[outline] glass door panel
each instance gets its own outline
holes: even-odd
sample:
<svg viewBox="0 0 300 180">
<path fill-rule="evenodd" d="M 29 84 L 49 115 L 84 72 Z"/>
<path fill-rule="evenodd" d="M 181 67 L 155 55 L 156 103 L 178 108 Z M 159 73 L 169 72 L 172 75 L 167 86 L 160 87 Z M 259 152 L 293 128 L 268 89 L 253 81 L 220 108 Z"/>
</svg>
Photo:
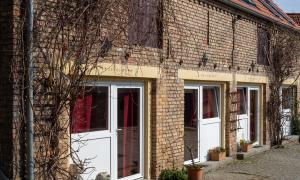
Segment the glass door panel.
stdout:
<svg viewBox="0 0 300 180">
<path fill-rule="evenodd" d="M 198 157 L 198 145 L 199 147 L 198 140 L 198 90 L 196 89 L 185 89 L 184 94 L 184 148 L 185 146 L 184 153 L 184 160 L 187 161 L 191 160 L 192 158 L 190 154 L 190 150 L 191 150 L 193 155 L 193 159 L 197 159 Z"/>
<path fill-rule="evenodd" d="M 258 141 L 258 90 L 250 90 L 250 140 L 251 142 L 255 142 Z"/>
<path fill-rule="evenodd" d="M 118 179 L 122 178 L 140 173 L 140 168 L 141 164 L 140 159 L 140 151 L 141 153 L 140 146 L 140 121 L 140 88 L 118 88 L 117 94 L 118 98 L 117 103 L 117 112 L 118 116 L 117 121 L 117 129 L 118 133 L 117 134 L 117 161 Z"/>
</svg>

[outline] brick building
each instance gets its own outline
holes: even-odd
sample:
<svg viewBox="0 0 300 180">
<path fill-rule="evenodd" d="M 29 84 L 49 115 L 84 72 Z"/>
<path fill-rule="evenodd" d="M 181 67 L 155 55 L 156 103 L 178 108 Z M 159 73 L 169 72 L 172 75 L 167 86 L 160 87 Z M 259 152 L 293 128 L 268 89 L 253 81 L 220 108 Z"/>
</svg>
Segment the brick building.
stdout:
<svg viewBox="0 0 300 180">
<path fill-rule="evenodd" d="M 266 60 L 261 54 L 260 42 L 265 40 L 264 29 L 274 23 L 288 29 L 299 30 L 299 26 L 271 1 L 263 0 L 200 0 L 196 1 L 188 0 L 176 0 L 171 3 L 172 10 L 165 14 L 167 25 L 161 34 L 163 41 L 162 47 L 142 47 L 144 51 L 132 52 L 125 63 L 120 60 L 116 54 L 114 63 L 108 60 L 99 65 L 104 72 L 92 71 L 89 75 L 95 83 L 95 92 L 84 100 L 85 105 L 91 106 L 95 102 L 97 108 L 91 111 L 85 121 L 85 125 L 76 124 L 72 132 L 73 137 L 84 136 L 87 144 L 78 154 L 80 158 L 96 157 L 91 163 L 96 169 L 91 176 L 95 176 L 101 172 L 107 172 L 114 179 L 126 177 L 130 179 L 147 178 L 157 178 L 162 169 L 182 166 L 190 162 L 187 146 L 193 147 L 195 158 L 199 163 L 209 160 L 207 151 L 218 146 L 226 148 L 227 156 L 234 157 L 237 151 L 238 143 L 241 139 L 252 141 L 256 145 L 268 145 L 268 124 L 265 110 L 269 92 L 267 75 L 265 71 Z M 18 81 L 11 76 L 18 66 L 11 69 L 13 61 L 19 57 L 16 36 L 19 32 L 17 20 L 22 15 L 20 9 L 21 5 L 19 1 L 1 0 L 0 5 L 0 52 L 2 63 L 1 68 L 0 105 L 0 166 L 7 176 L 16 176 L 23 173 L 11 166 L 22 158 L 13 151 L 22 154 L 22 149 L 15 140 L 18 129 L 16 126 L 18 102 L 21 93 L 18 87 Z M 288 79 L 285 84 L 290 85 L 295 79 Z M 74 149 L 80 145 L 75 143 L 71 145 Z M 79 105 L 76 110 L 81 113 Z"/>
<path fill-rule="evenodd" d="M 300 23 L 300 13 L 288 13 L 288 17 L 289 15 L 294 21 L 295 22 L 299 25 Z"/>
</svg>

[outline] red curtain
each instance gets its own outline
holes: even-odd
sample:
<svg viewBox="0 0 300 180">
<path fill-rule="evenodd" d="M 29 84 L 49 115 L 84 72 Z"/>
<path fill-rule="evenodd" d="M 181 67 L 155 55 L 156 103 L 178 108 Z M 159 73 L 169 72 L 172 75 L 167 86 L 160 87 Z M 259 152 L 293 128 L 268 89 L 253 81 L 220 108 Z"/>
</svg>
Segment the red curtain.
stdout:
<svg viewBox="0 0 300 180">
<path fill-rule="evenodd" d="M 75 105 L 74 105 L 72 113 L 72 122 L 73 120 L 72 132 L 75 133 L 87 132 L 90 130 L 91 118 L 92 103 L 93 101 L 92 95 L 89 96 L 81 97 L 76 98 Z"/>
<path fill-rule="evenodd" d="M 123 162 L 123 177 L 125 177 L 131 175 L 131 164 L 133 160 L 132 153 L 134 149 L 133 150 L 134 142 L 133 143 L 134 134 L 133 130 L 134 124 L 134 103 L 132 94 L 128 94 L 123 97 L 124 103 L 124 126 L 123 145 L 123 153 L 124 157 Z"/>
<path fill-rule="evenodd" d="M 203 90 L 204 92 L 203 94 L 204 98 L 203 96 L 204 101 L 203 116 L 205 118 L 213 118 L 214 116 L 213 107 L 214 109 L 214 102 L 213 104 L 214 100 L 214 90 L 212 89 L 205 89 Z"/>
</svg>

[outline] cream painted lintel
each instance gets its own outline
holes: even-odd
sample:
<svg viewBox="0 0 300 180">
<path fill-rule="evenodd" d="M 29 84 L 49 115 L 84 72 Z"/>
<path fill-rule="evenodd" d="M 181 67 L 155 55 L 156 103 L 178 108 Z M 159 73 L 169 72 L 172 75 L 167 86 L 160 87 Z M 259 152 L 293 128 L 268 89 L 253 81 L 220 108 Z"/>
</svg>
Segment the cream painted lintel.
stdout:
<svg viewBox="0 0 300 180">
<path fill-rule="evenodd" d="M 156 79 L 160 77 L 160 71 L 159 67 L 148 66 L 130 65 L 125 64 L 105 63 L 100 63 L 95 66 L 87 67 L 88 71 L 86 71 L 86 76 L 92 76 L 113 77 L 119 77 L 138 78 L 147 78 Z M 72 74 L 72 69 L 74 69 L 75 68 L 71 62 L 70 64 L 66 66 L 65 70 L 66 74 Z"/>
<path fill-rule="evenodd" d="M 212 81 L 217 82 L 221 81 L 224 82 L 233 81 L 233 77 L 231 72 L 226 73 L 224 72 L 215 72 L 199 71 L 189 70 L 179 69 L 178 75 L 179 74 L 180 79 L 188 80 L 207 81 Z M 267 76 L 256 75 L 246 74 L 236 74 L 236 79 L 237 83 L 250 83 L 263 84 L 267 84 L 269 81 Z M 292 84 L 294 81 L 293 77 L 284 82 L 284 84 Z"/>
<path fill-rule="evenodd" d="M 160 76 L 160 72 L 158 67 L 144 66 L 131 65 L 127 65 L 108 63 L 101 63 L 95 68 L 90 71 L 89 75 L 92 76 L 100 76 L 119 77 L 124 77 L 143 78 L 159 78 Z"/>
<path fill-rule="evenodd" d="M 178 71 L 178 75 L 180 79 L 188 80 L 192 80 L 209 81 L 231 81 L 232 79 L 232 74 L 230 73 L 213 72 L 199 71 L 187 70 L 179 69 Z"/>
</svg>

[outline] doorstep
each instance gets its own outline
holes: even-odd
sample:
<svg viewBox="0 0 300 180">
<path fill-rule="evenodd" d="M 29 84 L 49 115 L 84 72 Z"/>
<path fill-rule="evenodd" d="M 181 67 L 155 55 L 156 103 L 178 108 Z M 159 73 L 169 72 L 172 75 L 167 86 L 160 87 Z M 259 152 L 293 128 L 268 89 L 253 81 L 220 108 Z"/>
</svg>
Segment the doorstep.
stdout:
<svg viewBox="0 0 300 180">
<path fill-rule="evenodd" d="M 226 157 L 224 160 L 220 161 L 207 161 L 199 164 L 204 165 L 204 172 L 206 173 L 211 171 L 216 170 L 220 168 L 224 167 L 233 162 L 235 160 L 231 157 Z"/>
<path fill-rule="evenodd" d="M 224 160 L 220 161 L 207 161 L 203 163 L 199 163 L 204 166 L 204 171 L 205 173 L 216 170 L 220 168 L 224 167 L 232 163 L 235 159 L 231 157 L 226 157 Z M 254 146 L 251 150 L 251 151 L 246 153 L 238 152 L 237 154 L 237 159 L 238 157 L 238 156 L 242 156 L 243 158 L 247 158 L 257 154 L 259 154 L 269 150 L 270 148 L 270 147 L 266 145 L 264 146 Z"/>
<path fill-rule="evenodd" d="M 262 153 L 266 151 L 270 150 L 270 146 L 265 145 L 263 146 L 253 146 L 253 148 L 248 152 L 238 152 L 236 156 L 238 160 L 242 160 L 246 158 L 250 157 L 254 155 Z"/>
</svg>

